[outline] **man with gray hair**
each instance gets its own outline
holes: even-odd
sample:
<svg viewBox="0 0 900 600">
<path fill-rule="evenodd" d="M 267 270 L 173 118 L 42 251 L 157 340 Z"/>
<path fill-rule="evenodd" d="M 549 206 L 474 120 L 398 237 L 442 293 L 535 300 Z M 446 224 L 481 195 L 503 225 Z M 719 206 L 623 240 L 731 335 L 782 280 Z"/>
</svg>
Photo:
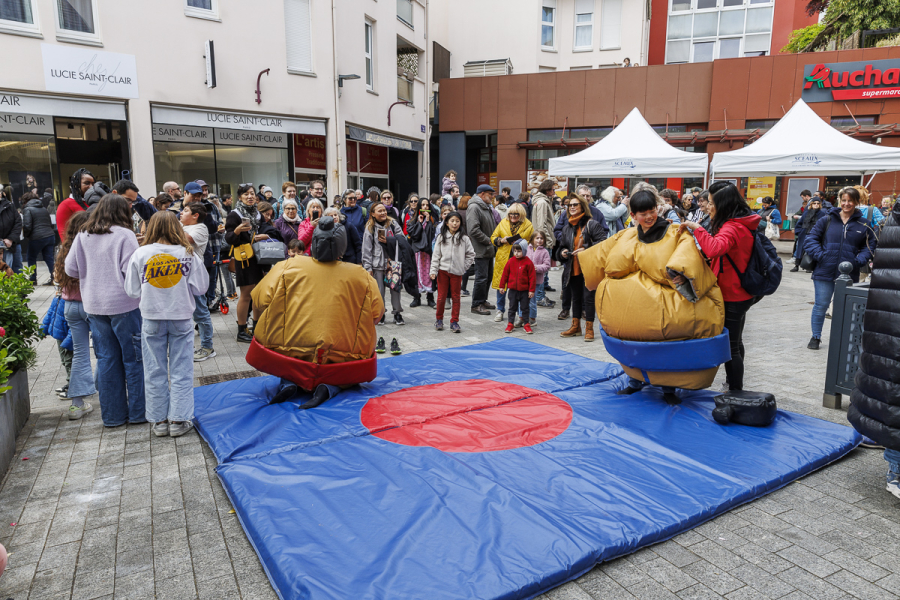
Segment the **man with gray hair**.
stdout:
<svg viewBox="0 0 900 600">
<path fill-rule="evenodd" d="M 177 206 L 180 207 L 180 203 L 182 199 L 182 191 L 180 185 L 174 181 L 170 181 L 163 184 L 163 192 L 170 196 L 172 199 L 173 206 Z"/>
<path fill-rule="evenodd" d="M 603 215 L 609 227 L 609 235 L 611 236 L 624 228 L 624 222 L 625 218 L 628 213 L 628 207 L 627 203 L 621 201 L 623 194 L 621 190 L 610 185 L 600 194 L 600 198 L 596 204 L 597 207 Z"/>
</svg>

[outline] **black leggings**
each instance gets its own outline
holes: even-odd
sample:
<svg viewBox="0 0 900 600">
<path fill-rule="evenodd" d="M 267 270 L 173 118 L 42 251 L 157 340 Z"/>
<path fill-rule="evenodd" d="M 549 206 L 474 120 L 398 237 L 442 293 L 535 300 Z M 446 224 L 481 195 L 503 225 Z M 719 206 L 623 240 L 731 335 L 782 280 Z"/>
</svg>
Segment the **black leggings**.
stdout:
<svg viewBox="0 0 900 600">
<path fill-rule="evenodd" d="M 732 359 L 725 363 L 726 378 L 730 391 L 743 390 L 744 360 L 745 352 L 742 337 L 747 312 L 756 302 L 756 298 L 743 301 L 735 302 L 725 302 L 725 311 L 724 326 L 728 331 Z"/>
<path fill-rule="evenodd" d="M 583 318 L 587 321 L 592 322 L 595 320 L 595 307 L 594 292 L 589 290 L 585 287 L 583 275 L 571 275 L 569 279 L 568 286 L 572 301 L 572 318 Z"/>
</svg>

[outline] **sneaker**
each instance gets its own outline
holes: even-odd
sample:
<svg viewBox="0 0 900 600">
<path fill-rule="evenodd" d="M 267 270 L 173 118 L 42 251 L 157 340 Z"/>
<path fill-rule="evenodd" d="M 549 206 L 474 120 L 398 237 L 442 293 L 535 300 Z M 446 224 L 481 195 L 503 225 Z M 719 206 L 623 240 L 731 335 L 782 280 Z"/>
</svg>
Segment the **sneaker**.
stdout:
<svg viewBox="0 0 900 600">
<path fill-rule="evenodd" d="M 236 341 L 242 343 L 251 343 L 253 339 L 252 335 L 246 331 L 239 331 L 236 337 Z"/>
<path fill-rule="evenodd" d="M 481 305 L 485 308 L 492 311 L 496 309 L 496 306 L 487 301 L 486 301 Z"/>
<path fill-rule="evenodd" d="M 156 423 L 152 426 L 152 431 L 156 436 L 160 437 L 164 437 L 169 435 L 169 425 L 167 421 L 164 421 Z"/>
<path fill-rule="evenodd" d="M 812 337 L 809 342 L 807 348 L 813 350 L 818 350 L 820 347 L 821 340 L 819 338 L 813 337 Z"/>
<path fill-rule="evenodd" d="M 398 313 L 394 315 L 393 323 L 396 325 L 400 326 L 405 325 L 404 319 L 400 313 Z"/>
<path fill-rule="evenodd" d="M 443 322 L 442 320 L 436 320 L 434 324 L 435 329 L 438 331 L 442 331 L 444 327 Z"/>
<path fill-rule="evenodd" d="M 532 318 L 529 320 L 529 324 L 533 326 L 536 322 L 536 318 Z"/>
<path fill-rule="evenodd" d="M 421 306 L 421 296 L 417 295 L 409 305 L 410 308 L 415 308 Z"/>
<path fill-rule="evenodd" d="M 556 292 L 557 290 L 549 285 L 550 284 L 545 284 L 544 289 L 547 292 Z"/>
<path fill-rule="evenodd" d="M 217 355 L 215 350 L 211 348 L 201 348 L 194 352 L 194 362 L 202 362 Z"/>
<path fill-rule="evenodd" d="M 54 390 L 56 394 L 66 393 L 68 389 L 68 384 L 66 384 Z"/>
<path fill-rule="evenodd" d="M 504 317 L 504 313 L 500 311 L 498 311 L 495 316 L 494 319 L 495 322 L 499 322 L 503 321 Z"/>
<path fill-rule="evenodd" d="M 826 319 L 832 319 L 832 315 L 830 313 L 826 313 L 825 318 Z"/>
<path fill-rule="evenodd" d="M 536 303 L 537 307 L 548 308 L 552 308 L 556 305 L 555 304 L 554 302 L 546 298 L 544 298 Z"/>
<path fill-rule="evenodd" d="M 66 400 L 67 401 L 72 399 L 68 396 L 68 385 L 65 385 L 57 391 L 57 393 L 58 397 L 62 400 Z"/>
<path fill-rule="evenodd" d="M 786 262 L 790 264 L 794 264 L 796 262 L 794 257 L 789 258 Z"/>
<path fill-rule="evenodd" d="M 68 418 L 71 420 L 75 420 L 80 419 L 93 410 L 90 403 L 84 402 L 82 407 L 78 407 L 71 405 L 68 410 Z"/>
<path fill-rule="evenodd" d="M 378 323 L 378 325 L 383 325 L 385 324 L 385 320 L 386 314 L 383 314 Z"/>
<path fill-rule="evenodd" d="M 523 326 L 523 328 L 526 334 L 533 334 L 533 331 L 530 325 L 531 324 L 525 323 Z"/>
<path fill-rule="evenodd" d="M 190 421 L 184 421 L 180 422 L 173 422 L 169 424 L 169 437 L 179 437 L 189 432 L 193 429 L 193 423 Z"/>
<path fill-rule="evenodd" d="M 896 478 L 887 483 L 886 490 L 896 497 L 896 498 L 900 499 L 900 479 Z"/>
<path fill-rule="evenodd" d="M 390 350 L 390 351 L 392 355 L 398 355 L 402 352 L 396 338 L 393 338 L 391 343 Z"/>
<path fill-rule="evenodd" d="M 558 320 L 567 320 L 569 319 L 570 311 L 568 310 L 563 309 L 558 315 Z"/>
<path fill-rule="evenodd" d="M 514 323 L 514 327 L 517 328 L 521 328 L 523 325 L 523 321 L 522 317 L 517 316 Z"/>
<path fill-rule="evenodd" d="M 483 305 L 479 305 L 471 307 L 471 312 L 477 314 L 486 316 L 491 314 L 491 311 Z"/>
<path fill-rule="evenodd" d="M 227 299 L 231 301 L 235 301 L 238 300 L 238 296 L 239 297 L 237 293 L 230 294 L 232 295 L 227 296 Z"/>
<path fill-rule="evenodd" d="M 470 292 L 468 290 L 462 289 L 461 290 L 461 296 L 470 296 Z"/>
<path fill-rule="evenodd" d="M 513 323 L 508 323 L 505 329 L 505 333 L 512 333 L 514 329 L 514 327 Z"/>
<path fill-rule="evenodd" d="M 461 329 L 458 323 L 459 322 L 451 322 L 450 329 L 452 333 L 461 333 Z"/>
<path fill-rule="evenodd" d="M 379 354 L 383 354 L 386 350 L 386 346 L 385 341 L 383 337 L 379 337 L 375 348 L 375 352 Z"/>
</svg>

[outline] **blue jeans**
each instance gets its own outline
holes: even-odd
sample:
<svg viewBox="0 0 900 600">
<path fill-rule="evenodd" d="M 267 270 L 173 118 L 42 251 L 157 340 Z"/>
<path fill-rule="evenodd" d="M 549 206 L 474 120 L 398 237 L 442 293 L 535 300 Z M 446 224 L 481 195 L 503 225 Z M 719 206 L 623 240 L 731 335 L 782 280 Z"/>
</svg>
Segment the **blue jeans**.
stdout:
<svg viewBox="0 0 900 600">
<path fill-rule="evenodd" d="M 506 294 L 500 292 L 499 288 L 496 292 L 496 308 L 498 312 L 504 313 L 506 306 Z"/>
<path fill-rule="evenodd" d="M 536 285 L 534 296 L 530 299 L 529 306 L 530 314 L 530 318 L 536 319 L 537 315 L 537 302 L 544 297 L 544 282 L 540 283 Z"/>
<path fill-rule="evenodd" d="M 15 243 L 12 247 L 4 250 L 2 259 L 13 269 L 14 273 L 20 273 L 23 268 L 21 246 Z"/>
<path fill-rule="evenodd" d="M 885 448 L 883 457 L 889 464 L 889 471 L 887 475 L 887 482 L 889 483 L 894 479 L 900 479 L 900 451 Z"/>
<path fill-rule="evenodd" d="M 814 279 L 815 303 L 812 311 L 811 320 L 812 337 L 820 339 L 826 314 L 830 306 L 833 297 L 835 286 L 835 281 L 821 280 Z"/>
<path fill-rule="evenodd" d="M 146 384 L 146 419 L 154 424 L 165 421 L 191 421 L 194 415 L 193 371 L 193 329 L 191 320 L 156 320 L 144 319 L 142 326 L 143 371 Z"/>
<path fill-rule="evenodd" d="M 73 354 L 68 392 L 69 396 L 73 398 L 89 396 L 97 392 L 95 385 L 90 358 L 90 327 L 88 321 L 88 316 L 83 307 L 83 303 L 79 301 L 66 300 L 64 311 L 66 321 L 69 327 L 73 343 Z"/>
<path fill-rule="evenodd" d="M 201 348 L 213 349 L 213 330 L 209 308 L 207 304 L 205 295 L 195 296 L 195 309 L 193 313 L 193 321 L 198 325 L 201 341 Z"/>
<path fill-rule="evenodd" d="M 96 378 L 102 419 L 105 426 L 112 427 L 127 423 L 146 423 L 145 410 L 145 396 L 141 346 L 141 316 L 139 308 L 129 312 L 113 315 L 87 315 L 93 337 L 95 353 L 97 357 L 97 373 Z"/>
<path fill-rule="evenodd" d="M 35 266 L 40 255 L 50 271 L 51 280 L 53 277 L 54 265 L 55 235 L 43 238 L 30 240 L 27 253 L 27 259 L 29 266 Z M 32 282 L 36 282 L 37 277 L 35 273 L 31 278 Z"/>
<path fill-rule="evenodd" d="M 542 282 L 536 285 L 535 296 L 535 302 L 541 301 L 545 299 L 545 287 L 548 281 L 546 273 Z"/>
</svg>

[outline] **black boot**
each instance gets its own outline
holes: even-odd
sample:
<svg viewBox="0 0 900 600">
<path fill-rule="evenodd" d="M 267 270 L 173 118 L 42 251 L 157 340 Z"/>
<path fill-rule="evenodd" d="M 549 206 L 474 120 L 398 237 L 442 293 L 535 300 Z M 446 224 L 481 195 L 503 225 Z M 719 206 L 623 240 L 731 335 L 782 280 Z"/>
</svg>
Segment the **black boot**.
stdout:
<svg viewBox="0 0 900 600">
<path fill-rule="evenodd" d="M 297 394 L 298 390 L 298 386 L 290 382 L 284 382 L 269 404 L 277 404 L 289 400 Z"/>
<path fill-rule="evenodd" d="M 327 387 L 319 384 L 313 394 L 313 398 L 305 403 L 299 406 L 300 410 L 304 410 L 317 407 L 329 399 L 329 392 Z"/>
<path fill-rule="evenodd" d="M 795 265 L 791 270 L 790 268 L 790 272 L 798 272 L 800 268 L 798 263 L 798 265 Z"/>
<path fill-rule="evenodd" d="M 616 392 L 617 395 L 630 395 L 641 391 L 641 388 L 634 388 L 630 386 Z"/>
<path fill-rule="evenodd" d="M 426 297 L 428 306 L 432 308 L 434 308 L 437 306 L 434 297 L 433 293 L 427 293 Z"/>
<path fill-rule="evenodd" d="M 667 405 L 677 405 L 681 404 L 681 399 L 673 392 L 664 392 L 663 398 Z"/>
<path fill-rule="evenodd" d="M 247 325 L 242 325 L 238 324 L 238 331 L 236 339 L 237 342 L 246 343 L 251 343 L 253 338 L 247 331 Z"/>
<path fill-rule="evenodd" d="M 421 296 L 422 295 L 418 294 L 414 297 L 413 301 L 409 304 L 410 308 L 413 308 L 421 306 Z"/>
</svg>

